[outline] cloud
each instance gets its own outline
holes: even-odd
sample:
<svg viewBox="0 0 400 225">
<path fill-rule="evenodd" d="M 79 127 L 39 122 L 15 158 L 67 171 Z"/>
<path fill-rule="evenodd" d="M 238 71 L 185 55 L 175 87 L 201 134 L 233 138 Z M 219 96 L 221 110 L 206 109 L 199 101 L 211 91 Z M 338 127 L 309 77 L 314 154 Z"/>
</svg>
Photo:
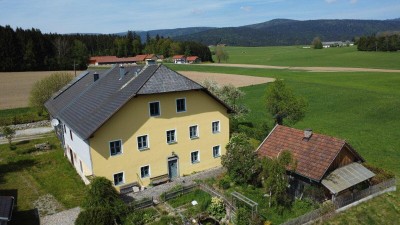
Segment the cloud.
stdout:
<svg viewBox="0 0 400 225">
<path fill-rule="evenodd" d="M 251 6 L 243 6 L 239 8 L 244 11 L 249 12 L 253 9 L 252 8 Z"/>
</svg>

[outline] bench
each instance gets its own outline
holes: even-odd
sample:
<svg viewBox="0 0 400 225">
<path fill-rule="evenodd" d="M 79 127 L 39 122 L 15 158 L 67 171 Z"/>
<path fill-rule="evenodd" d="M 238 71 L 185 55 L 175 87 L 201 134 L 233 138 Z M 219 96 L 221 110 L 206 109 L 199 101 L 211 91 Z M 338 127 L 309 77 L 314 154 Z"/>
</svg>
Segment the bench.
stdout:
<svg viewBox="0 0 400 225">
<path fill-rule="evenodd" d="M 133 188 L 136 187 L 140 188 L 140 186 L 138 182 L 134 182 L 132 183 L 131 183 L 120 186 L 120 194 L 126 194 L 134 191 Z"/>
<path fill-rule="evenodd" d="M 152 177 L 150 179 L 151 184 L 153 185 L 157 185 L 162 183 L 169 182 L 170 180 L 170 179 L 168 174 L 163 174 L 163 175 Z"/>
</svg>

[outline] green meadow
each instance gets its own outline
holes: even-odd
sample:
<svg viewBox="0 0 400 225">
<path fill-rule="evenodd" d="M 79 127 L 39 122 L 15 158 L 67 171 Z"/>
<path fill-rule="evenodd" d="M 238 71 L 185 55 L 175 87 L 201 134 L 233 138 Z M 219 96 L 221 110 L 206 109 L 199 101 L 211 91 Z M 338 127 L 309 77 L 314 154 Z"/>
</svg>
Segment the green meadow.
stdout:
<svg viewBox="0 0 400 225">
<path fill-rule="evenodd" d="M 400 96 L 400 73 L 387 73 L 365 72 L 340 73 L 336 72 L 324 73 L 297 71 L 241 68 L 170 65 L 174 70 L 188 70 L 270 77 L 282 79 L 299 95 L 304 96 L 308 101 L 308 111 L 305 118 L 293 126 L 300 129 L 311 128 L 315 132 L 333 136 L 347 140 L 369 163 L 391 171 L 400 177 Z M 400 190 L 379 197 L 353 208 L 325 223 L 332 224 L 392 224 L 394 219 L 400 214 Z M 262 84 L 242 88 L 246 95 L 243 101 L 252 110 L 244 120 L 257 124 L 266 120 L 272 129 L 273 121 L 271 117 L 266 111 L 263 99 L 267 84 Z M 360 215 L 364 211 L 370 213 L 365 218 Z"/>
<path fill-rule="evenodd" d="M 307 67 L 311 66 L 316 67 L 345 67 L 368 68 L 400 69 L 400 52 L 366 52 L 358 51 L 356 46 L 337 48 L 317 49 L 307 48 L 303 48 L 303 46 L 290 46 L 268 47 L 233 47 L 229 46 L 225 48 L 230 57 L 227 63 L 244 64 L 272 65 L 275 66 L 303 66 Z"/>
</svg>

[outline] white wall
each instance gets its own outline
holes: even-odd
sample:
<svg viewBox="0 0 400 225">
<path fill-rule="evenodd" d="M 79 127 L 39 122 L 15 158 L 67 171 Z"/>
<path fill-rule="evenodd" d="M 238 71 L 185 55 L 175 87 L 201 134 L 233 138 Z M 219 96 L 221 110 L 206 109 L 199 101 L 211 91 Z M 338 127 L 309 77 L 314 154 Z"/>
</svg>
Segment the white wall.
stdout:
<svg viewBox="0 0 400 225">
<path fill-rule="evenodd" d="M 74 164 L 78 172 L 81 173 L 86 176 L 88 175 L 92 175 L 93 173 L 91 158 L 90 153 L 90 149 L 88 141 L 81 138 L 75 133 L 72 130 L 72 139 L 71 141 L 70 133 L 70 129 L 66 124 L 64 135 L 65 147 L 67 155 L 70 160 L 70 154 L 68 149 L 72 149 L 72 150 L 76 155 L 77 160 L 73 160 L 76 162 Z M 83 172 L 81 171 L 80 164 L 79 160 L 81 160 L 83 165 Z"/>
</svg>

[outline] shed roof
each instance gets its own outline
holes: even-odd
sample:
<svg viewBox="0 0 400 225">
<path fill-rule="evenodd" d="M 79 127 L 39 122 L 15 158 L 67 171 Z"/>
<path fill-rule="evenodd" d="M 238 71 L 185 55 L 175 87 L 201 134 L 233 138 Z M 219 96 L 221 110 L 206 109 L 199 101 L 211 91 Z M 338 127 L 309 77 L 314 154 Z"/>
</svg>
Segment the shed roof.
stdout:
<svg viewBox="0 0 400 225">
<path fill-rule="evenodd" d="M 175 55 L 171 58 L 174 59 L 182 59 L 186 57 L 183 55 Z"/>
<path fill-rule="evenodd" d="M 198 59 L 200 57 L 196 56 L 189 56 L 185 59 L 188 61 L 194 61 Z"/>
<path fill-rule="evenodd" d="M 68 125 L 77 135 L 83 139 L 87 139 L 129 100 L 137 95 L 146 94 L 151 94 L 192 90 L 202 90 L 216 98 L 203 87 L 197 83 L 182 75 L 162 65 L 148 65 L 144 66 L 133 66 L 125 67 L 125 73 L 121 78 L 120 73 L 120 68 L 116 66 L 109 70 L 101 74 L 99 79 L 93 82 L 93 72 L 87 72 L 82 74 L 65 87 L 50 98 L 45 104 L 52 117 L 60 119 L 64 123 Z M 230 109 L 228 106 L 219 100 L 229 111 Z"/>
<path fill-rule="evenodd" d="M 291 151 L 294 157 L 297 161 L 296 173 L 300 175 L 319 182 L 324 176 L 330 166 L 343 147 L 347 147 L 354 155 L 362 161 L 364 161 L 360 155 L 349 145 L 343 140 L 337 138 L 315 133 L 312 134 L 311 138 L 307 139 L 304 138 L 304 131 L 280 125 L 274 126 L 274 128 L 266 138 L 257 150 L 258 156 L 267 156 L 271 158 L 277 157 L 282 151 L 287 150 Z"/>
<path fill-rule="evenodd" d="M 322 180 L 321 183 L 334 194 L 336 194 L 368 179 L 369 179 L 376 175 L 362 165 L 355 162 L 348 165 L 339 168 L 330 173 L 327 177 Z"/>
<path fill-rule="evenodd" d="M 0 196 L 0 222 L 3 221 L 10 221 L 12 216 L 12 213 L 14 205 L 14 197 L 10 196 Z"/>
</svg>

